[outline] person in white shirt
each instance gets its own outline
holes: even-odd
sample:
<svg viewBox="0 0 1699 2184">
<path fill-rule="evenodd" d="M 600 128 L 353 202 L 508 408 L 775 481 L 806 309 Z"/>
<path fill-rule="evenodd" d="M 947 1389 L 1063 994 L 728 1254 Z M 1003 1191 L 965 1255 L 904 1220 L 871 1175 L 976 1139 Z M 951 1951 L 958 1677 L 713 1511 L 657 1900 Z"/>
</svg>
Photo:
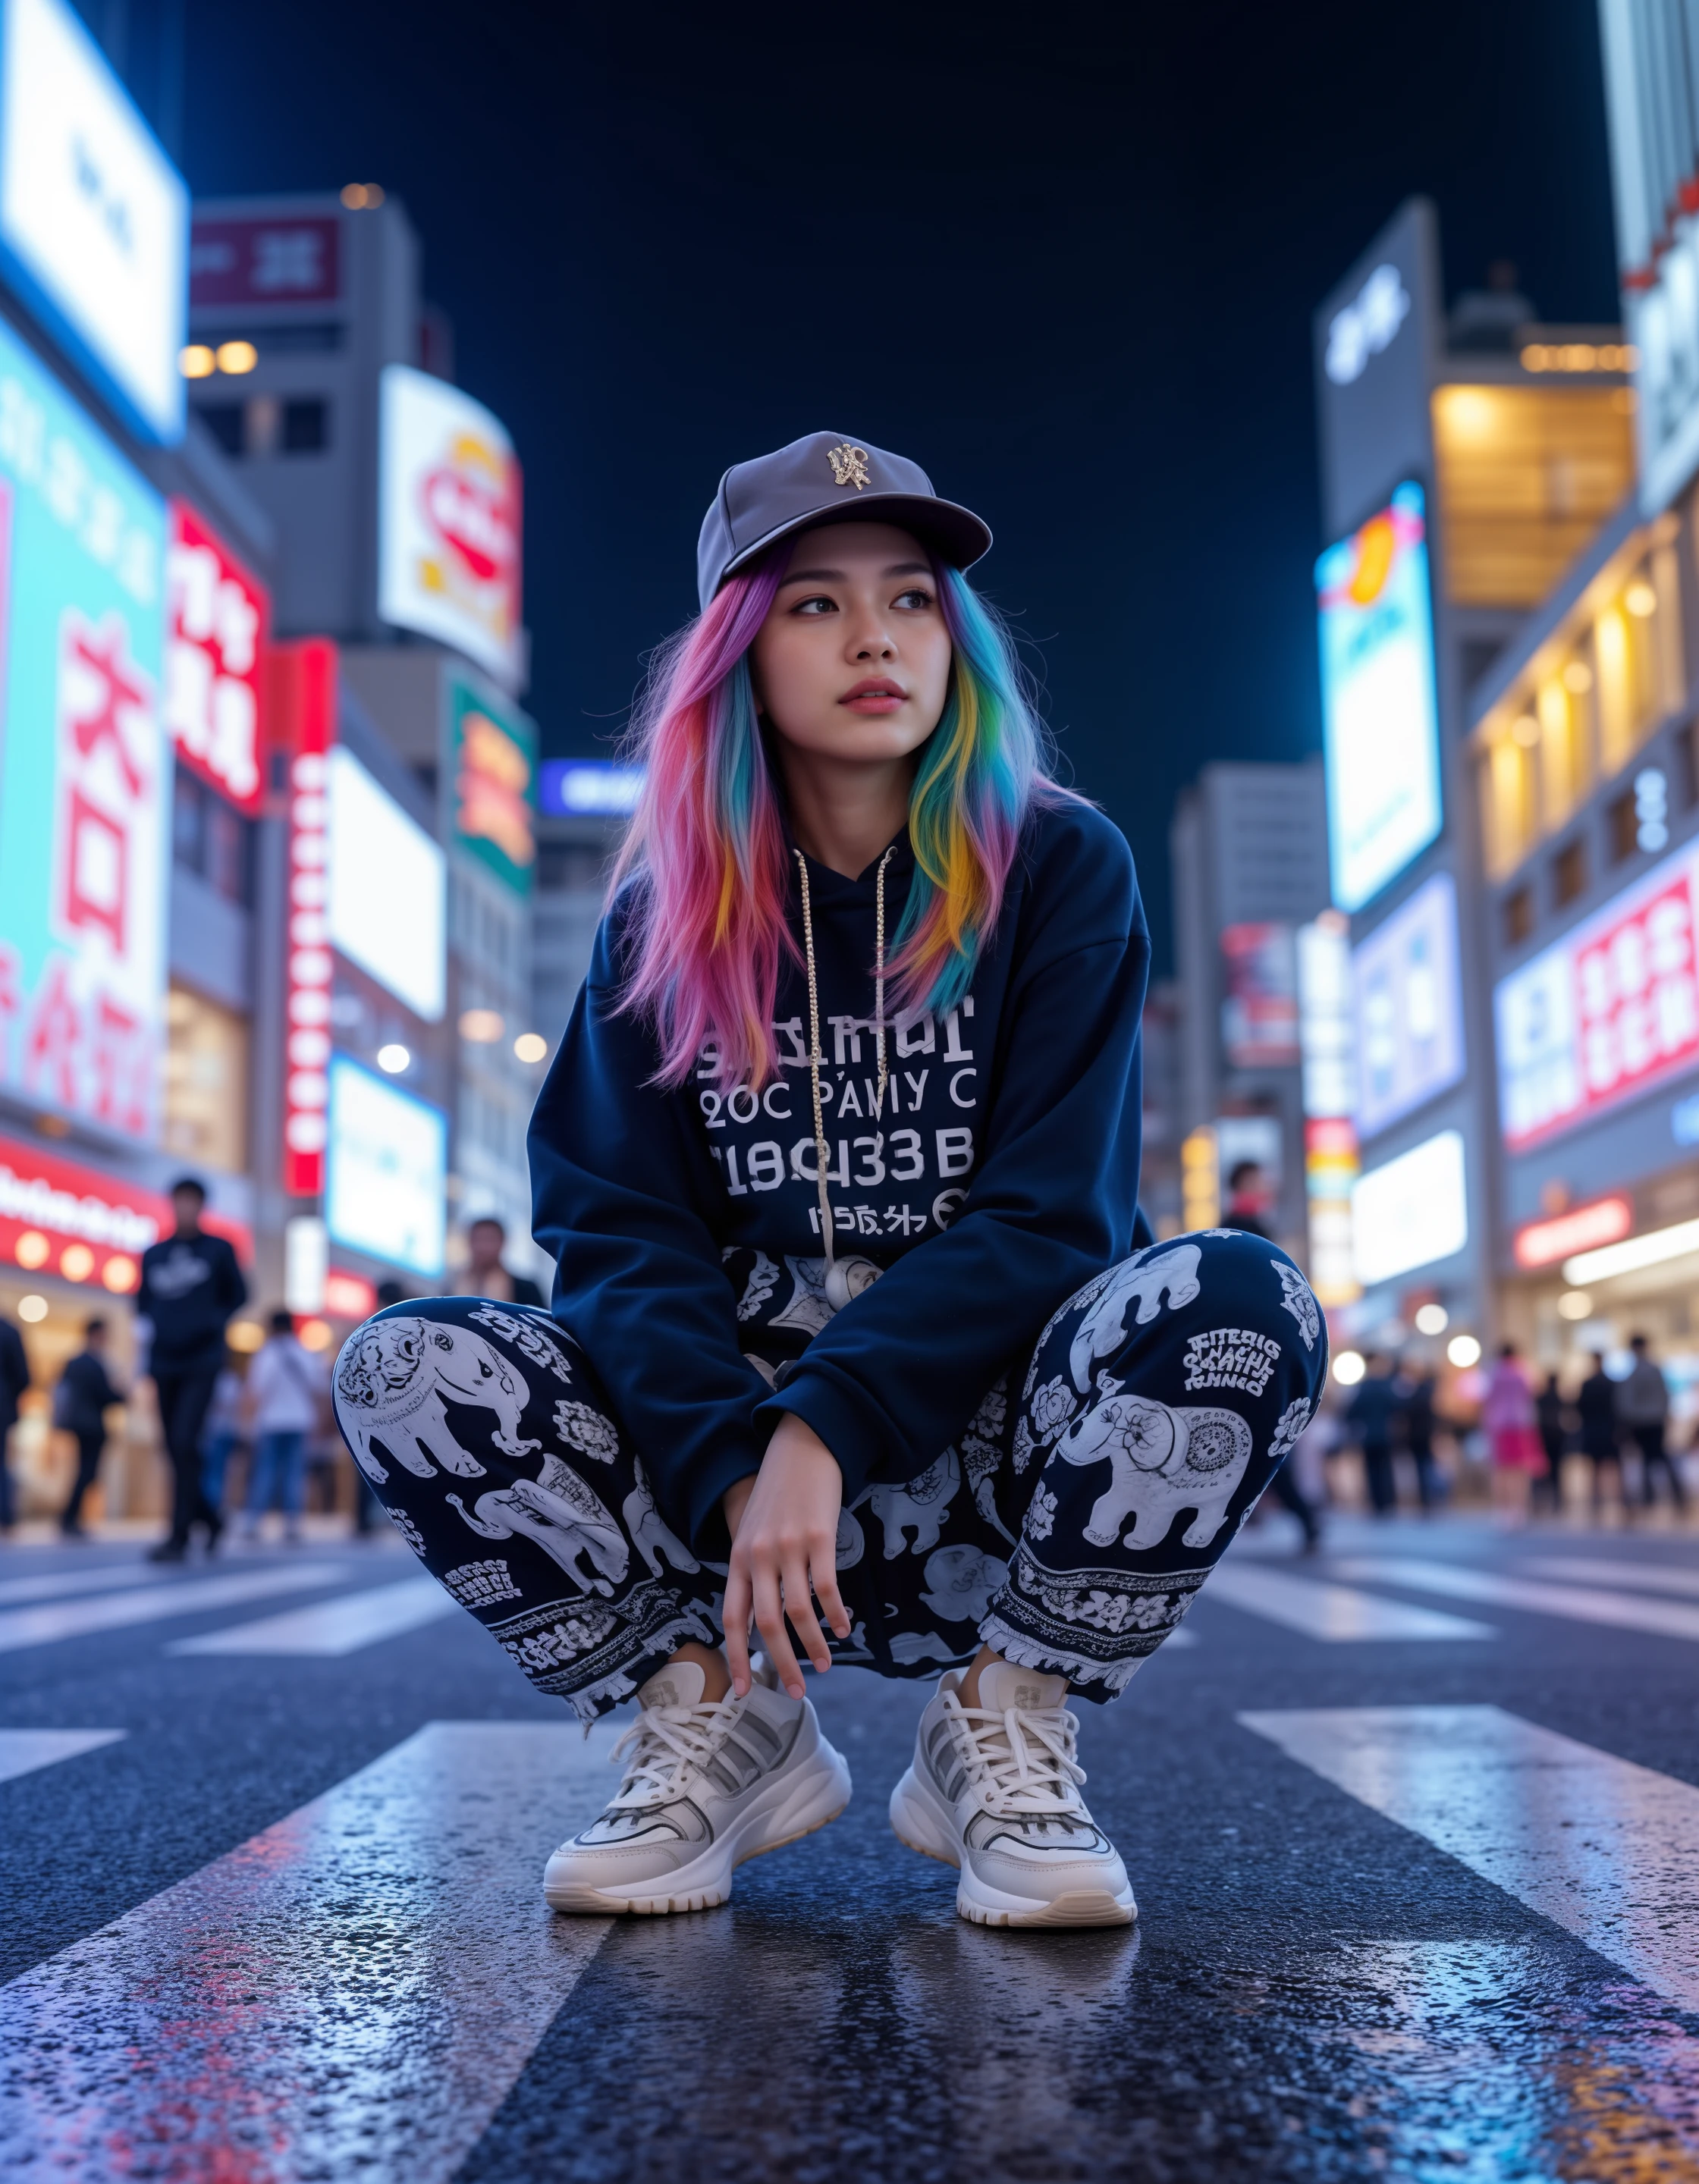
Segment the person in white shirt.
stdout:
<svg viewBox="0 0 1699 2184">
<path fill-rule="evenodd" d="M 253 1359 L 247 1379 L 246 1408 L 253 1457 L 243 1529 L 252 1537 L 268 1508 L 277 1506 L 284 1516 L 286 1542 L 298 1544 L 305 1480 L 307 1438 L 318 1424 L 326 1379 L 320 1363 L 295 1335 L 291 1313 L 281 1309 L 272 1312 L 269 1338 Z"/>
</svg>

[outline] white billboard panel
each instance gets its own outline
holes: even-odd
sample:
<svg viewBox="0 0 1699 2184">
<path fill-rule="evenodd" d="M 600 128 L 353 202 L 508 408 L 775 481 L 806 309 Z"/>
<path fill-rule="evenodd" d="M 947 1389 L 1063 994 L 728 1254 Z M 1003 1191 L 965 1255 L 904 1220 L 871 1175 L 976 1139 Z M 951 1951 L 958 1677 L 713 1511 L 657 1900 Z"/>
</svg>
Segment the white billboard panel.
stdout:
<svg viewBox="0 0 1699 2184">
<path fill-rule="evenodd" d="M 332 946 L 386 987 L 418 1016 L 428 1021 L 440 1021 L 446 1005 L 446 861 L 441 847 L 391 797 L 344 746 L 337 745 L 326 760 L 330 822 L 330 930 Z"/>
<path fill-rule="evenodd" d="M 331 1063 L 326 1225 L 331 1240 L 425 1278 L 440 1277 L 444 1267 L 447 1123 L 442 1112 L 338 1056 Z"/>
<path fill-rule="evenodd" d="M 1352 957 L 1358 1083 L 1356 1120 L 1360 1138 L 1369 1138 L 1461 1079 L 1465 1061 L 1455 884 L 1449 872 L 1434 874 L 1359 945 Z"/>
<path fill-rule="evenodd" d="M 68 0 L 4 0 L 0 30 L 0 256 L 14 284 L 142 437 L 170 443 L 183 437 L 185 393 L 178 362 L 186 324 L 189 203 L 187 188 Z"/>
<path fill-rule="evenodd" d="M 1457 1254 L 1466 1247 L 1468 1239 L 1464 1148 L 1461 1133 L 1452 1128 L 1440 1133 L 1358 1178 L 1352 1193 L 1352 1225 L 1357 1279 L 1365 1289 Z"/>
</svg>

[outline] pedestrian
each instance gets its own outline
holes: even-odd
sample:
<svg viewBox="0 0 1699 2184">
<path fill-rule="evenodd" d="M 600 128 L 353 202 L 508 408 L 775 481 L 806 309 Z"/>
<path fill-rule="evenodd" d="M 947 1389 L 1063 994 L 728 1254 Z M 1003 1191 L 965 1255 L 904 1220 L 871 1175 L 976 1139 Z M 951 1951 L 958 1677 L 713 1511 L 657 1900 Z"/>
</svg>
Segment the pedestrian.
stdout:
<svg viewBox="0 0 1699 2184">
<path fill-rule="evenodd" d="M 10 1533 L 15 1521 L 14 1494 L 9 1464 L 8 1448 L 10 1432 L 17 1422 L 20 1397 L 31 1386 L 31 1373 L 26 1352 L 19 1329 L 8 1319 L 0 1316 L 0 1534 Z"/>
<path fill-rule="evenodd" d="M 226 1351 L 225 1362 L 216 1377 L 203 1430 L 202 1492 L 206 1503 L 222 1523 L 227 1468 L 230 1458 L 243 1439 L 245 1379 L 233 1351 Z M 209 1550 L 216 1541 L 209 1540 Z"/>
<path fill-rule="evenodd" d="M 1228 1199 L 1220 1225 L 1267 1239 L 1273 1237 L 1270 1219 L 1274 1195 L 1261 1162 L 1243 1159 L 1234 1164 L 1228 1175 Z"/>
<path fill-rule="evenodd" d="M 936 1681 L 889 1811 L 902 1841 L 958 1867 L 961 1915 L 1016 1926 L 1121 1925 L 1135 1914 L 1125 1867 L 1087 1810 L 1069 1696 L 1109 1700 L 1173 1628 L 1306 1423 L 1327 1374 L 1322 1316 L 1298 1268 L 1263 1239 L 1215 1230 L 1154 1244 L 1137 1211 L 1140 1037 L 1149 943 L 1125 839 L 1093 806 L 1054 783 L 1010 639 L 962 574 L 989 534 L 900 458 L 819 433 L 728 472 L 704 526 L 698 562 L 702 618 L 659 655 L 637 733 L 646 778 L 591 961 L 530 1128 L 537 1238 L 556 1261 L 551 1324 L 491 1300 L 415 1300 L 370 1322 L 343 1348 L 335 1381 L 342 1428 L 415 1552 L 534 1680 L 588 1719 L 637 1695 L 619 1794 L 549 1861 L 545 1895 L 566 1912 L 672 1911 L 724 1901 L 737 1864 L 833 1819 L 850 1786 L 806 1698 L 797 1654 Z"/>
<path fill-rule="evenodd" d="M 1365 1479 L 1372 1514 L 1379 1519 L 1395 1516 L 1397 1499 L 1392 1451 L 1394 1429 L 1401 1416 L 1402 1396 L 1394 1363 L 1375 1352 L 1365 1361 L 1365 1372 L 1346 1409 L 1346 1424 L 1354 1432 L 1362 1453 Z"/>
<path fill-rule="evenodd" d="M 1545 1468 L 1533 1476 L 1532 1494 L 1535 1507 L 1548 1506 L 1552 1515 L 1561 1514 L 1563 1460 L 1568 1446 L 1570 1412 L 1557 1371 L 1549 1372 L 1535 1399 L 1536 1425 Z"/>
<path fill-rule="evenodd" d="M 1641 1463 L 1641 1504 L 1647 1510 L 1657 1506 L 1657 1475 L 1660 1469 L 1668 1479 L 1677 1513 L 1685 1516 L 1687 1496 L 1680 1472 L 1665 1445 L 1670 1401 L 1664 1373 L 1651 1355 L 1647 1338 L 1638 1332 L 1629 1339 L 1634 1363 L 1629 1374 L 1616 1388 L 1618 1419 L 1638 1448 Z"/>
<path fill-rule="evenodd" d="M 1596 1519 L 1602 1513 L 1604 1472 L 1608 1467 L 1614 1475 L 1616 1500 L 1619 1507 L 1624 1506 L 1620 1457 L 1617 1383 L 1606 1373 L 1604 1354 L 1595 1352 L 1591 1357 L 1592 1370 L 1578 1390 L 1577 1405 L 1582 1451 L 1590 1464 L 1592 1509 Z"/>
<path fill-rule="evenodd" d="M 1440 1471 L 1434 1449 L 1434 1433 L 1444 1424 L 1437 1403 L 1437 1375 L 1425 1368 L 1407 1382 L 1401 1399 L 1405 1437 L 1416 1471 L 1419 1503 L 1424 1516 L 1432 1516 L 1442 1507 L 1446 1495 L 1446 1480 Z"/>
<path fill-rule="evenodd" d="M 470 1261 L 465 1270 L 464 1294 L 541 1308 L 544 1301 L 539 1285 L 528 1277 L 512 1275 L 502 1262 L 507 1238 L 504 1224 L 494 1216 L 484 1215 L 471 1222 L 466 1232 Z"/>
<path fill-rule="evenodd" d="M 207 1500 L 202 1485 L 202 1429 L 225 1354 L 226 1323 L 247 1300 L 247 1288 L 229 1241 L 201 1228 L 206 1189 L 192 1176 L 181 1176 L 170 1188 L 175 1232 L 144 1251 L 136 1306 L 163 1435 L 173 1473 L 173 1505 L 170 1535 L 150 1552 L 150 1560 L 181 1561 L 187 1554 L 194 1527 L 204 1527 L 209 1551 L 217 1544 L 222 1520 Z"/>
<path fill-rule="evenodd" d="M 79 1539 L 86 1536 L 81 1517 L 86 1496 L 96 1480 L 107 1437 L 105 1412 L 125 1399 L 110 1378 L 107 1363 L 108 1323 L 97 1315 L 85 1322 L 82 1349 L 66 1362 L 54 1394 L 52 1417 L 53 1426 L 73 1434 L 77 1445 L 77 1464 L 72 1489 L 59 1517 L 59 1529 L 64 1538 Z"/>
<path fill-rule="evenodd" d="M 1527 1521 L 1531 1477 L 1541 1467 L 1533 1396 L 1514 1343 L 1503 1343 L 1490 1377 L 1484 1403 L 1482 1422 L 1489 1437 L 1493 1474 L 1494 1501 L 1501 1522 L 1513 1525 Z"/>
<path fill-rule="evenodd" d="M 326 1383 L 321 1366 L 295 1334 L 292 1313 L 281 1307 L 271 1313 L 267 1339 L 251 1361 L 245 1389 L 246 1424 L 253 1452 L 243 1519 L 243 1536 L 254 1538 L 265 1513 L 274 1507 L 282 1512 L 286 1544 L 298 1545 L 304 1497 L 308 1438 L 319 1423 Z"/>
</svg>

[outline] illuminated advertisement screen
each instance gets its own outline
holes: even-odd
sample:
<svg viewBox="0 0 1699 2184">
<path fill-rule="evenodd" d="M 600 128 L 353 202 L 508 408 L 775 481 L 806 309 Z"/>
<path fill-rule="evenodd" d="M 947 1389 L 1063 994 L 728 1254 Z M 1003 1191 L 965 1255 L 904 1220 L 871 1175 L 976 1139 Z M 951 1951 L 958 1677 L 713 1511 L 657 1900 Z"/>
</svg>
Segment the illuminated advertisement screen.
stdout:
<svg viewBox="0 0 1699 2184">
<path fill-rule="evenodd" d="M 450 384 L 411 367 L 394 364 L 382 374 L 379 493 L 379 614 L 386 622 L 432 637 L 460 651 L 509 688 L 521 680 L 521 473 L 509 435 L 491 412 Z"/>
<path fill-rule="evenodd" d="M 251 816 L 258 815 L 261 801 L 260 686 L 263 649 L 269 620 L 269 594 L 209 525 L 187 504 L 175 499 L 170 504 L 170 539 L 168 558 L 164 716 L 179 760 Z"/>
<path fill-rule="evenodd" d="M 1353 951 L 1352 971 L 1358 1084 L 1356 1120 L 1360 1138 L 1371 1136 L 1462 1079 L 1465 1067 L 1455 884 L 1449 873 L 1439 873 L 1431 878 Z"/>
<path fill-rule="evenodd" d="M 547 814 L 567 816 L 627 816 L 636 811 L 644 782 L 644 768 L 605 760 L 543 760 L 539 772 L 539 806 Z"/>
<path fill-rule="evenodd" d="M 1368 902 L 1440 833 L 1442 815 L 1430 583 L 1422 488 L 1411 482 L 1398 488 L 1389 505 L 1319 558 L 1316 568 L 1333 896 L 1339 908 L 1352 912 Z"/>
<path fill-rule="evenodd" d="M 9 280 L 141 437 L 170 443 L 183 437 L 185 398 L 178 362 L 186 323 L 189 208 L 187 190 L 69 0 L 0 0 L 0 256 Z"/>
<path fill-rule="evenodd" d="M 1464 1148 L 1461 1133 L 1452 1128 L 1440 1133 L 1359 1177 L 1352 1191 L 1352 1235 L 1357 1280 L 1367 1289 L 1464 1251 L 1468 1240 Z"/>
<path fill-rule="evenodd" d="M 1699 886 L 1699 851 L 1690 844 L 1499 983 L 1495 992 L 1501 1128 L 1506 1147 L 1517 1152 L 1590 1118 L 1699 1064 L 1699 980 L 1695 961 L 1696 886 Z"/>
<path fill-rule="evenodd" d="M 444 1268 L 447 1123 L 443 1113 L 339 1056 L 331 1063 L 326 1223 L 331 1240 L 422 1277 L 439 1277 Z"/>
<path fill-rule="evenodd" d="M 12 332 L 0 323 L 0 1084 L 20 1099 L 144 1143 L 155 1139 L 164 1038 L 171 754 L 159 719 L 165 507 Z"/>
<path fill-rule="evenodd" d="M 440 846 L 381 786 L 346 748 L 338 744 L 326 758 L 330 836 L 329 921 L 331 945 L 426 1020 L 440 1021 L 445 1008 L 446 957 L 445 861 Z"/>
<path fill-rule="evenodd" d="M 519 894 L 530 893 L 536 859 L 536 798 L 538 733 L 535 723 L 513 704 L 497 700 L 457 675 L 448 678 L 448 780 L 450 783 L 454 832 L 458 843 Z"/>
</svg>

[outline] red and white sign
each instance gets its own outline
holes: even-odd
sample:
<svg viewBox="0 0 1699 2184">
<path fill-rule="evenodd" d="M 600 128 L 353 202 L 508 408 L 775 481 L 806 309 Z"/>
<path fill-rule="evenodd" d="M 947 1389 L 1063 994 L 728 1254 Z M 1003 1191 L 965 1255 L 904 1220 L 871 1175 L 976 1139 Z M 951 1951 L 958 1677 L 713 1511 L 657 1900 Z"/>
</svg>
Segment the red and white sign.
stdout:
<svg viewBox="0 0 1699 2184">
<path fill-rule="evenodd" d="M 259 811 L 263 793 L 259 666 L 269 621 L 269 594 L 192 508 L 175 499 L 170 504 L 164 715 L 181 760 L 251 816 Z"/>
<path fill-rule="evenodd" d="M 1611 1196 L 1542 1220 L 1525 1224 L 1516 1232 L 1513 1248 L 1517 1265 L 1529 1270 L 1556 1263 L 1574 1254 L 1619 1240 L 1629 1234 L 1635 1223 L 1632 1205 L 1625 1197 Z"/>
<path fill-rule="evenodd" d="M 1696 961 L 1696 881 L 1699 881 L 1699 857 L 1690 844 L 1500 984 L 1496 994 L 1503 1135 L 1508 1149 L 1518 1150 L 1599 1113 L 1699 1061 L 1699 964 Z"/>
<path fill-rule="evenodd" d="M 139 1284 L 141 1254 L 174 1227 L 174 1216 L 169 1200 L 157 1192 L 135 1187 L 17 1141 L 0 1137 L 0 1262 L 103 1287 L 116 1295 L 131 1294 Z M 209 1215 L 205 1227 L 228 1238 L 243 1259 L 252 1257 L 252 1237 L 245 1225 Z"/>
<path fill-rule="evenodd" d="M 335 302 L 340 294 L 340 226 L 336 215 L 275 216 L 197 219 L 192 225 L 190 251 L 190 304 L 192 309 Z"/>
<path fill-rule="evenodd" d="M 387 365 L 382 376 L 379 499 L 379 612 L 387 622 L 437 638 L 479 664 L 507 689 L 516 688 L 521 668 L 521 473 L 510 439 L 497 417 L 458 389 L 409 365 Z"/>
<path fill-rule="evenodd" d="M 363 1276 L 332 1268 L 326 1273 L 324 1285 L 323 1310 L 330 1317 L 359 1321 L 370 1317 L 378 1307 L 376 1284 Z"/>
<path fill-rule="evenodd" d="M 317 1197 L 324 1189 L 329 1088 L 330 1034 L 333 963 L 329 922 L 330 838 L 327 755 L 335 740 L 338 665 L 334 641 L 314 638 L 271 648 L 267 656 L 269 694 L 276 738 L 287 755 L 289 788 L 289 895 L 287 951 L 283 1188 L 292 1197 Z"/>
</svg>

